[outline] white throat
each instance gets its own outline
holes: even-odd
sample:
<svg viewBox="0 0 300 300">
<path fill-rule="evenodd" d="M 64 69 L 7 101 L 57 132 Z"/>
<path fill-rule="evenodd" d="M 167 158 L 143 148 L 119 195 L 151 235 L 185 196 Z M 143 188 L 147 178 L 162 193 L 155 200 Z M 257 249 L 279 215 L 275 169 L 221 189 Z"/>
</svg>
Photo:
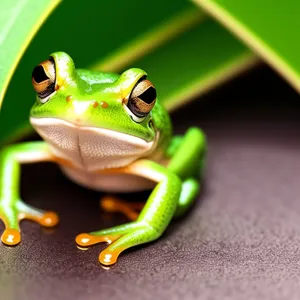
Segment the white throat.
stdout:
<svg viewBox="0 0 300 300">
<path fill-rule="evenodd" d="M 148 142 L 140 138 L 124 133 L 102 128 L 92 127 L 78 126 L 64 120 L 53 118 L 37 118 L 31 117 L 30 122 L 40 135 L 49 145 L 53 154 L 62 159 L 69 161 L 78 168 L 82 168 L 88 171 L 94 171 L 109 168 L 113 168 L 125 166 L 137 159 L 143 157 L 150 155 L 155 149 L 158 138 L 157 136 L 153 141 Z"/>
</svg>

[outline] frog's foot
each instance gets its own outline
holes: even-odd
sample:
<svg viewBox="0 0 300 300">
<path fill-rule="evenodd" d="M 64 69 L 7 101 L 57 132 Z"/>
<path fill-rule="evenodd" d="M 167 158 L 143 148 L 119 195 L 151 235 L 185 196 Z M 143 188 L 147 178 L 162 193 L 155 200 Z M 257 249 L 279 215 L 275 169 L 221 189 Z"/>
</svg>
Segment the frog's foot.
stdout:
<svg viewBox="0 0 300 300">
<path fill-rule="evenodd" d="M 108 212 L 113 213 L 121 213 L 125 215 L 129 220 L 134 221 L 138 218 L 140 212 L 144 206 L 145 203 L 139 202 L 131 202 L 119 199 L 119 198 L 111 196 L 104 196 L 100 201 L 100 205 L 102 209 Z"/>
<path fill-rule="evenodd" d="M 130 223 L 88 234 L 86 233 L 81 234 L 76 237 L 76 243 L 80 246 L 85 248 L 99 243 L 104 242 L 108 243 L 109 245 L 106 249 L 101 252 L 99 256 L 99 262 L 103 265 L 108 266 L 112 265 L 116 263 L 120 253 L 129 248 L 145 243 L 152 241 L 158 238 L 161 233 L 160 233 L 152 227 L 144 222 L 133 222 Z"/>
<path fill-rule="evenodd" d="M 39 224 L 44 227 L 52 227 L 58 224 L 59 219 L 56 213 L 52 212 L 47 212 L 33 208 L 19 200 L 13 207 L 9 205 L 5 205 L 5 203 L 1 203 L 0 214 L 0 218 L 3 222 L 5 226 L 5 229 L 1 237 L 2 243 L 9 246 L 13 246 L 18 244 L 21 240 L 20 229 L 19 225 L 20 221 L 24 219 L 28 219 L 33 221 Z"/>
</svg>

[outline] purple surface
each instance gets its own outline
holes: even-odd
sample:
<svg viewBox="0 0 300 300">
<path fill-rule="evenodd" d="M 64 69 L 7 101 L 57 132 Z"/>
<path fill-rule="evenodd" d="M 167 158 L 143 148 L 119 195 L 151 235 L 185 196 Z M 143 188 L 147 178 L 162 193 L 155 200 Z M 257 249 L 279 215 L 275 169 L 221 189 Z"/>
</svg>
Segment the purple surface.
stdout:
<svg viewBox="0 0 300 300">
<path fill-rule="evenodd" d="M 157 242 L 128 251 L 121 257 L 117 265 L 106 271 L 97 262 L 98 253 L 105 246 L 98 245 L 87 251 L 81 251 L 76 248 L 74 241 L 76 234 L 115 225 L 127 221 L 123 216 L 105 214 L 99 210 L 98 200 L 100 195 L 77 186 L 66 179 L 54 165 L 40 164 L 23 167 L 22 194 L 25 201 L 35 206 L 58 211 L 61 218 L 60 227 L 50 231 L 41 229 L 38 225 L 28 222 L 22 223 L 22 244 L 11 249 L 0 244 L 0 299 L 119 299 L 281 299 L 299 299 L 300 289 L 300 127 L 300 101 L 294 92 L 266 67 L 260 67 L 206 96 L 203 101 L 192 104 L 173 115 L 176 131 L 183 132 L 188 126 L 197 125 L 205 129 L 209 142 L 209 158 L 203 191 L 192 210 L 184 219 L 172 223 L 165 236 Z M 133 198 L 146 198 L 142 193 Z"/>
</svg>

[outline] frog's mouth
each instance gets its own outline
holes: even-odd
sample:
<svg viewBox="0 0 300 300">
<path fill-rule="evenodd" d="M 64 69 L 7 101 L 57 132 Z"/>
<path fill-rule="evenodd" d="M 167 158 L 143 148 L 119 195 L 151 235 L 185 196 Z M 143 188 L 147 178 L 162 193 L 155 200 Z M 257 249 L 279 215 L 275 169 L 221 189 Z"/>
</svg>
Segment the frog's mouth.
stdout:
<svg viewBox="0 0 300 300">
<path fill-rule="evenodd" d="M 67 121 L 55 118 L 37 118 L 31 117 L 30 122 L 42 138 L 48 143 L 53 154 L 57 157 L 70 162 L 76 167 L 83 168 L 89 171 L 94 171 L 109 168 L 115 168 L 125 166 L 137 159 L 143 157 L 150 155 L 155 149 L 157 138 L 152 141 L 148 142 L 141 138 L 124 133 L 102 128 L 82 126 L 76 125 Z"/>
</svg>

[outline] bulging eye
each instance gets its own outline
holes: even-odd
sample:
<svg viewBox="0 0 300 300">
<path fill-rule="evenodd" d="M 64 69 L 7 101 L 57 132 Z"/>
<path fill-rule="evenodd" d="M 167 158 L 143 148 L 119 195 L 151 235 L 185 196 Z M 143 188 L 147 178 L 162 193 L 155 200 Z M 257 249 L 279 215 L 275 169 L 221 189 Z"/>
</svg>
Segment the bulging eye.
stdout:
<svg viewBox="0 0 300 300">
<path fill-rule="evenodd" d="M 127 105 L 128 108 L 136 118 L 133 119 L 136 121 L 141 121 L 149 114 L 153 107 L 155 103 L 156 99 L 156 90 L 152 83 L 148 80 L 146 79 L 142 79 L 144 80 L 139 81 L 132 91 L 132 92 L 129 98 Z"/>
<path fill-rule="evenodd" d="M 55 90 L 55 84 L 56 78 L 55 65 L 54 61 L 51 57 L 49 60 L 44 61 L 34 68 L 32 74 L 32 82 L 33 86 L 39 97 L 42 103 L 44 103 L 48 100 L 47 96 L 48 98 Z"/>
</svg>

